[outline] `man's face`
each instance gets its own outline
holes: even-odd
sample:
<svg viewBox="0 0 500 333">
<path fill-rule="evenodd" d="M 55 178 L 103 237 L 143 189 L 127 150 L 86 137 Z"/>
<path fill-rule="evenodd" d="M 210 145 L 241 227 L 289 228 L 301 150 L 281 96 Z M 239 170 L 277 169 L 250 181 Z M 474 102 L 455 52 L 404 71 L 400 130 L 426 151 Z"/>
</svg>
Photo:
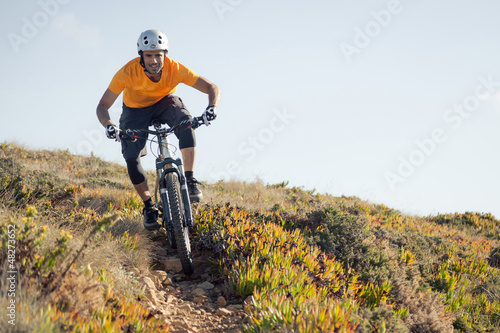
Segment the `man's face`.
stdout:
<svg viewBox="0 0 500 333">
<path fill-rule="evenodd" d="M 143 57 L 145 66 L 147 71 L 151 74 L 159 74 L 161 71 L 164 65 L 164 60 L 166 55 L 165 51 L 161 50 L 149 50 L 143 52 Z"/>
</svg>

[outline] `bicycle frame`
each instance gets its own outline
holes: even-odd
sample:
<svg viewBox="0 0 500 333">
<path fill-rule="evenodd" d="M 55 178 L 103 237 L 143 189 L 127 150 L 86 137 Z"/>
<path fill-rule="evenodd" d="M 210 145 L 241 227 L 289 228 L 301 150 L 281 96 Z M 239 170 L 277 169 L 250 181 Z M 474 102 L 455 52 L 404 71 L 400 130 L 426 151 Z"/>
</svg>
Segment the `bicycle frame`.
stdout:
<svg viewBox="0 0 500 333">
<path fill-rule="evenodd" d="M 167 188 L 163 185 L 163 181 L 168 173 L 173 172 L 177 174 L 180 184 L 182 198 L 185 214 L 187 226 L 192 227 L 193 225 L 193 220 L 189 196 L 183 165 L 181 158 L 175 158 L 170 148 L 169 140 L 166 132 L 156 134 L 160 150 L 160 154 L 156 160 L 156 167 L 157 179 L 155 193 L 155 200 L 158 204 L 160 201 L 157 196 L 159 191 L 160 196 L 165 196 L 163 202 L 169 202 Z M 171 228 L 172 224 L 172 218 L 169 205 L 164 205 L 163 209 L 163 213 L 165 216 L 168 224 L 163 226 L 166 228 Z M 157 132 L 161 129 L 160 124 L 153 124 Z"/>
</svg>

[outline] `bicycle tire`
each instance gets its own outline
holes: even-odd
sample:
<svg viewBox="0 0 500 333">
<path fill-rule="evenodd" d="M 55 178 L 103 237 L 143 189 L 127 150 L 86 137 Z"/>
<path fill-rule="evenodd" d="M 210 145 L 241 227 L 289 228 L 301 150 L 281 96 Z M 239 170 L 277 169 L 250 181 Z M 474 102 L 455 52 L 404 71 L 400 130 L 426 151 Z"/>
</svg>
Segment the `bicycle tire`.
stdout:
<svg viewBox="0 0 500 333">
<path fill-rule="evenodd" d="M 194 268 L 190 243 L 188 226 L 186 225 L 184 217 L 185 212 L 180 191 L 180 183 L 177 174 L 173 173 L 168 173 L 166 176 L 166 184 L 168 195 L 173 227 L 176 245 L 181 261 L 183 269 L 185 275 L 190 275 L 194 273 Z"/>
</svg>

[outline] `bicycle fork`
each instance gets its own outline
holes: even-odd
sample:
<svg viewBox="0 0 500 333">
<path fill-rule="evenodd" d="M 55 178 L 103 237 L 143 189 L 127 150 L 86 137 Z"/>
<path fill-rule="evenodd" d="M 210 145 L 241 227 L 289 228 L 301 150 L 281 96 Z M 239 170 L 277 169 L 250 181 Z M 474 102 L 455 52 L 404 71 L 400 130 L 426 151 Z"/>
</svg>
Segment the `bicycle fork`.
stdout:
<svg viewBox="0 0 500 333">
<path fill-rule="evenodd" d="M 183 204 L 185 216 L 185 220 L 188 227 L 193 227 L 193 220 L 189 196 L 186 179 L 184 174 L 184 170 L 181 158 L 174 158 L 169 146 L 168 136 L 164 134 L 158 136 L 158 140 L 161 154 L 156 160 L 157 180 L 159 181 L 164 180 L 168 173 L 173 172 L 177 174 L 180 185 L 181 193 Z M 168 193 L 165 184 L 159 184 L 160 194 L 164 203 L 169 203 Z M 170 208 L 167 204 L 167 207 L 163 207 L 165 216 L 167 221 L 167 225 L 170 229 L 172 226 L 172 218 Z"/>
<path fill-rule="evenodd" d="M 177 174 L 180 183 L 181 197 L 180 199 L 183 201 L 183 205 L 185 216 L 185 221 L 188 227 L 193 227 L 193 219 L 186 179 L 184 175 L 182 162 L 180 158 L 175 159 L 171 158 L 158 158 L 156 166 L 158 180 L 164 180 L 167 174 L 172 172 Z M 172 228 L 172 218 L 169 205 L 165 203 L 163 208 L 167 223 L 166 227 Z M 170 202 L 168 196 L 168 192 L 165 184 L 160 183 L 159 188 L 160 194 L 163 202 L 166 203 Z"/>
</svg>

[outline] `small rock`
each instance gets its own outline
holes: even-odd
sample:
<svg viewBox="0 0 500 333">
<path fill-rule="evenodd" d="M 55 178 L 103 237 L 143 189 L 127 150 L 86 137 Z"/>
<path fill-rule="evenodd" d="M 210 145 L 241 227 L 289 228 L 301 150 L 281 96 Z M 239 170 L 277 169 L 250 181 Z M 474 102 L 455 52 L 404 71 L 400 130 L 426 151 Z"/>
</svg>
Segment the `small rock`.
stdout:
<svg viewBox="0 0 500 333">
<path fill-rule="evenodd" d="M 162 280 L 164 280 L 168 276 L 166 272 L 162 270 L 153 270 L 151 273 L 155 276 L 156 276 Z"/>
<path fill-rule="evenodd" d="M 182 271 L 183 270 L 181 261 L 180 260 L 176 258 L 171 258 L 173 259 L 167 259 L 163 261 L 162 262 L 162 263 L 167 271 L 172 271 L 178 273 Z"/>
<path fill-rule="evenodd" d="M 186 304 L 179 305 L 178 308 L 180 310 L 187 311 L 191 311 L 192 309 L 190 304 L 188 303 L 184 303 Z"/>
<path fill-rule="evenodd" d="M 177 298 L 176 297 L 172 295 L 169 295 L 165 297 L 165 301 L 167 304 L 176 302 Z"/>
<path fill-rule="evenodd" d="M 253 295 L 251 295 L 247 297 L 244 302 L 245 305 L 253 305 L 254 301 L 255 301 Z"/>
<path fill-rule="evenodd" d="M 235 311 L 243 310 L 243 306 L 240 304 L 231 304 L 233 305 L 229 305 L 228 308 L 229 309 Z"/>
<path fill-rule="evenodd" d="M 152 275 L 151 278 L 154 282 L 155 285 L 157 289 L 162 287 L 161 280 L 156 276 Z"/>
<path fill-rule="evenodd" d="M 203 282 L 203 283 L 198 286 L 203 289 L 210 290 L 214 288 L 214 285 L 207 281 Z"/>
<path fill-rule="evenodd" d="M 155 285 L 156 283 L 157 287 L 166 286 L 166 285 L 164 282 L 168 277 L 167 273 L 165 271 L 159 270 L 155 270 L 151 272 L 155 279 Z"/>
<path fill-rule="evenodd" d="M 167 309 L 163 308 L 164 307 L 159 307 L 157 311 L 158 311 L 158 313 L 164 316 L 168 315 L 167 314 Z"/>
<path fill-rule="evenodd" d="M 172 326 L 176 328 L 180 328 L 186 330 L 190 330 L 190 326 L 189 326 L 185 320 L 181 319 L 178 319 L 171 322 Z M 192 331 L 188 331 L 190 332 Z"/>
<path fill-rule="evenodd" d="M 142 280 L 145 285 L 145 287 L 156 291 L 157 290 L 155 285 L 151 278 L 147 277 L 143 277 Z"/>
<path fill-rule="evenodd" d="M 205 302 L 205 298 L 201 296 L 196 296 L 198 297 L 194 297 L 193 302 L 200 304 L 203 304 Z"/>
<path fill-rule="evenodd" d="M 156 306 L 160 305 L 159 304 L 159 300 L 158 291 L 153 281 L 148 277 L 143 277 L 142 279 L 144 284 L 143 289 L 145 291 L 146 297 Z M 163 297 L 163 294 L 160 294 L 160 297 Z"/>
<path fill-rule="evenodd" d="M 220 296 L 221 297 L 218 297 L 217 301 L 217 305 L 220 307 L 224 307 L 226 304 L 227 303 L 224 297 Z"/>
<path fill-rule="evenodd" d="M 192 284 L 187 281 L 183 281 L 178 284 L 183 288 L 186 288 L 190 286 L 192 286 L 190 285 Z"/>
<path fill-rule="evenodd" d="M 193 290 L 193 294 L 197 296 L 202 296 L 206 294 L 204 289 L 200 288 L 197 288 Z"/>
<path fill-rule="evenodd" d="M 162 284 L 164 287 L 171 286 L 173 283 L 171 278 L 170 277 L 166 277 L 162 282 Z"/>
<path fill-rule="evenodd" d="M 177 276 L 174 276 L 173 280 L 175 281 L 173 282 L 180 282 L 184 280 L 183 276 L 179 275 L 175 275 Z"/>
<path fill-rule="evenodd" d="M 215 314 L 219 316 L 226 316 L 231 314 L 231 311 L 225 308 L 221 308 L 217 309 L 217 310 Z"/>
</svg>

